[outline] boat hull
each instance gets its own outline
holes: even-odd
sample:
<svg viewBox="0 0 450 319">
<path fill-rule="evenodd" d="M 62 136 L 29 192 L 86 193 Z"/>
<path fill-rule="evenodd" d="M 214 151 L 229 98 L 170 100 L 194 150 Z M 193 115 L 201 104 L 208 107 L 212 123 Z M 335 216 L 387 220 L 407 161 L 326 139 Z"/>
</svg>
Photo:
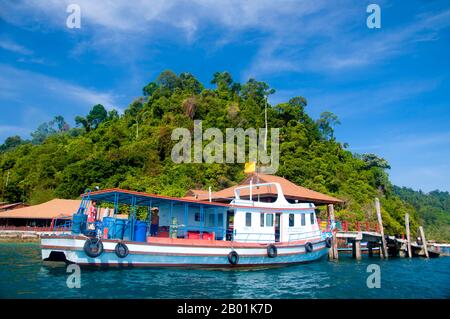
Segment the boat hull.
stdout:
<svg viewBox="0 0 450 319">
<path fill-rule="evenodd" d="M 67 237 L 63 238 L 57 237 L 45 237 L 41 239 L 42 260 L 54 260 L 54 255 L 63 256 L 60 260 L 86 266 L 150 267 L 199 267 L 218 268 L 241 267 L 266 267 L 270 266 L 279 267 L 287 265 L 316 261 L 328 254 L 328 250 L 323 239 L 311 241 L 313 249 L 310 253 L 305 250 L 305 242 L 298 242 L 294 244 L 277 244 L 277 256 L 272 258 L 267 255 L 267 244 L 245 244 L 219 241 L 185 244 L 178 240 L 151 243 L 123 242 L 127 245 L 129 253 L 125 258 L 121 258 L 116 255 L 115 250 L 118 240 L 102 240 L 104 249 L 102 254 L 94 258 L 87 256 L 83 248 L 86 238 L 74 237 Z M 237 264 L 230 264 L 228 254 L 234 250 L 240 256 Z"/>
</svg>

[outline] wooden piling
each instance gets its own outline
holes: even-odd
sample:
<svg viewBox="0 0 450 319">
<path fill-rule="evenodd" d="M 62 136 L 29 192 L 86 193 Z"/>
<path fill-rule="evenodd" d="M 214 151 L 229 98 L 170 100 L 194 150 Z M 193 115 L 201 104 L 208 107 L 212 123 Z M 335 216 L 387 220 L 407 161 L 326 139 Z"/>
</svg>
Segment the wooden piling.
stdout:
<svg viewBox="0 0 450 319">
<path fill-rule="evenodd" d="M 422 241 L 422 248 L 424 251 L 426 258 L 429 258 L 428 249 L 426 240 L 423 228 L 421 225 L 419 228 L 420 234 Z"/>
<path fill-rule="evenodd" d="M 337 238 L 336 234 L 337 230 L 336 229 L 332 229 L 332 245 L 330 249 L 329 250 L 329 259 L 332 260 L 338 260 Z M 328 206 L 328 212 L 330 223 L 335 225 L 334 205 L 330 204 Z"/>
<path fill-rule="evenodd" d="M 405 215 L 405 221 L 406 233 L 407 239 L 406 237 L 407 243 L 408 258 L 412 258 L 412 252 L 411 245 L 410 232 L 409 215 L 407 212 Z"/>
<path fill-rule="evenodd" d="M 353 243 L 354 257 L 357 260 L 361 260 L 361 241 L 359 240 L 355 240 Z"/>
<path fill-rule="evenodd" d="M 384 236 L 384 232 L 382 220 L 380 203 L 378 198 L 375 198 L 375 205 L 378 221 L 379 227 L 380 229 L 382 246 L 380 250 L 382 251 L 380 255 L 383 258 L 388 258 L 387 249 L 386 240 Z"/>
<path fill-rule="evenodd" d="M 367 244 L 368 254 L 369 257 L 373 257 L 373 243 L 369 241 Z"/>
</svg>

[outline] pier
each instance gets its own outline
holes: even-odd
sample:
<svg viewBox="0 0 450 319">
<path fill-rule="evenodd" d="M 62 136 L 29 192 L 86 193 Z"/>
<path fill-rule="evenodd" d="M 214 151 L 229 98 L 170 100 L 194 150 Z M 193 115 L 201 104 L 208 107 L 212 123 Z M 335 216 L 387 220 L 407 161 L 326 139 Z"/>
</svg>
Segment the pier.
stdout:
<svg viewBox="0 0 450 319">
<path fill-rule="evenodd" d="M 416 243 L 411 241 L 409 222 L 409 215 L 405 214 L 405 220 L 406 240 L 402 233 L 402 238 L 398 238 L 392 235 L 385 235 L 383 226 L 380 203 L 377 197 L 375 199 L 375 208 L 377 217 L 377 221 L 366 221 L 364 222 L 358 221 L 351 223 L 345 220 L 336 220 L 334 214 L 334 209 L 333 205 L 328 205 L 328 220 L 319 223 L 324 231 L 331 231 L 333 237 L 332 246 L 329 251 L 329 260 L 339 260 L 339 253 L 345 253 L 349 251 L 348 245 L 351 245 L 351 251 L 352 257 L 359 261 L 362 257 L 363 251 L 367 253 L 369 257 L 377 256 L 383 259 L 387 259 L 390 257 L 410 257 L 422 256 L 428 258 L 433 253 L 428 246 L 422 225 L 419 228 L 421 243 Z M 364 248 L 362 243 L 367 244 Z M 374 254 L 375 250 L 378 253 Z"/>
</svg>

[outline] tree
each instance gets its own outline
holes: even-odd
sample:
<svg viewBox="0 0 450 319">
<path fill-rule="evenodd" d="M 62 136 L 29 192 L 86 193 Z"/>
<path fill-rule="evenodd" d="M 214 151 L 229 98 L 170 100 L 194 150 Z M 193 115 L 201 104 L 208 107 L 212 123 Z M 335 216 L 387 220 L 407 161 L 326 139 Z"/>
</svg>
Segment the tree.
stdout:
<svg viewBox="0 0 450 319">
<path fill-rule="evenodd" d="M 181 88 L 185 91 L 189 92 L 193 94 L 199 94 L 203 89 L 203 85 L 191 74 L 186 72 L 182 72 L 179 77 L 181 84 Z"/>
<path fill-rule="evenodd" d="M 143 89 L 143 95 L 148 97 L 152 96 L 154 92 L 158 89 L 158 85 L 154 82 L 150 82 L 150 83 L 146 85 Z"/>
<path fill-rule="evenodd" d="M 36 130 L 32 134 L 31 132 L 32 139 L 32 143 L 35 144 L 39 144 L 43 143 L 45 139 L 56 132 L 49 123 L 45 122 L 41 124 L 40 124 Z"/>
<path fill-rule="evenodd" d="M 321 113 L 320 117 L 316 122 L 321 133 L 323 138 L 327 140 L 329 139 L 332 140 L 334 139 L 334 127 L 340 123 L 337 116 L 334 113 L 327 111 Z"/>
<path fill-rule="evenodd" d="M 99 104 L 96 104 L 89 113 L 87 117 L 87 119 L 90 124 L 91 128 L 96 129 L 107 117 L 107 112 L 103 105 Z"/>
<path fill-rule="evenodd" d="M 270 88 L 268 84 L 264 82 L 259 82 L 252 78 L 247 81 L 248 82 L 241 87 L 241 97 L 244 99 L 253 99 L 255 102 L 260 103 L 264 100 L 267 96 L 275 93 L 275 90 Z"/>
<path fill-rule="evenodd" d="M 96 129 L 101 123 L 107 119 L 108 115 L 108 114 L 106 110 L 103 105 L 99 104 L 93 106 L 86 118 L 80 116 L 76 116 L 75 121 L 77 125 L 81 125 L 85 128 L 86 132 L 88 132 L 93 129 Z"/>
<path fill-rule="evenodd" d="M 60 132 L 65 132 L 69 130 L 70 128 L 70 126 L 66 122 L 63 116 L 60 115 L 56 116 L 55 116 L 53 120 L 48 123 L 53 127 L 56 125 L 57 131 Z"/>
<path fill-rule="evenodd" d="M 165 70 L 157 77 L 156 82 L 156 83 L 161 89 L 169 91 L 171 94 L 177 88 L 181 86 L 181 82 L 177 75 L 172 71 L 170 70 Z"/>
<path fill-rule="evenodd" d="M 374 154 L 370 153 L 371 154 L 363 154 L 359 156 L 366 164 L 367 168 L 377 167 L 383 169 L 389 169 L 391 168 L 387 160 Z"/>
<path fill-rule="evenodd" d="M 13 136 L 6 138 L 4 144 L 0 145 L 0 151 L 6 151 L 14 148 L 26 142 L 20 137 L 21 136 L 16 135 L 14 136 Z"/>
</svg>

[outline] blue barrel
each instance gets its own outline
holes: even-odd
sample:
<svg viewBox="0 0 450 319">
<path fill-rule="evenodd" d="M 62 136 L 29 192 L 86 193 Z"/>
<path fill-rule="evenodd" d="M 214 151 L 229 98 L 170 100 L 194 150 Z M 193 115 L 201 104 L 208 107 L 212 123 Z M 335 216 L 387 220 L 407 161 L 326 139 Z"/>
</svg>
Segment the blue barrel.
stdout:
<svg viewBox="0 0 450 319">
<path fill-rule="evenodd" d="M 122 219 L 116 219 L 115 221 L 115 225 L 114 229 L 113 236 L 112 238 L 117 239 L 123 239 L 124 237 L 124 233 L 127 221 L 128 220 Z"/>
<path fill-rule="evenodd" d="M 123 236 L 123 240 L 131 241 L 132 239 L 132 222 L 129 220 L 125 220 L 124 218 L 123 223 L 124 221 Z"/>
<path fill-rule="evenodd" d="M 80 234 L 84 229 L 85 231 L 87 220 L 87 215 L 83 214 L 74 214 L 72 220 L 72 233 L 76 234 Z"/>
<path fill-rule="evenodd" d="M 147 222 L 143 221 L 135 221 L 134 230 L 134 241 L 142 242 L 146 242 L 147 226 Z"/>
</svg>

